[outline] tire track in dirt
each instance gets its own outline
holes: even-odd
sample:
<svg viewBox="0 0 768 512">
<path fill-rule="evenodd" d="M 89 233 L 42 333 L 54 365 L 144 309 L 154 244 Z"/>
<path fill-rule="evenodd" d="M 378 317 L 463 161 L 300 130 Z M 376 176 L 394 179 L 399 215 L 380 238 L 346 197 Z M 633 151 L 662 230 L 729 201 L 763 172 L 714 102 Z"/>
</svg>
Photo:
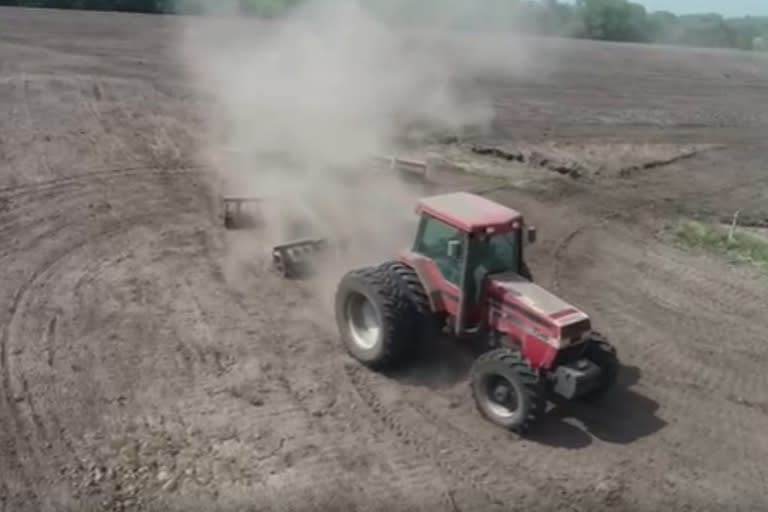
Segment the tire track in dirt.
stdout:
<svg viewBox="0 0 768 512">
<path fill-rule="evenodd" d="M 87 171 L 65 177 L 8 187 L 0 189 L 0 197 L 5 203 L 5 207 L 0 213 L 0 219 L 6 218 L 10 219 L 0 226 L 0 234 L 15 227 L 20 222 L 19 218 L 29 212 L 39 212 L 41 208 L 40 203 L 46 203 L 51 200 L 70 199 L 74 197 L 80 198 L 85 180 L 90 180 L 90 184 L 103 186 L 102 196 L 110 185 L 120 185 L 114 180 L 123 179 L 130 179 L 147 175 L 151 177 L 161 177 L 161 174 L 175 175 L 180 174 L 190 174 L 195 175 L 200 167 L 186 167 L 163 171 L 147 166 L 137 166 Z M 95 203 L 84 202 L 80 209 L 86 209 Z M 22 198 L 26 200 L 21 206 L 15 202 Z M 119 200 L 119 195 L 114 197 Z"/>
<path fill-rule="evenodd" d="M 47 416 L 57 434 L 51 435 L 46 434 L 45 421 L 33 401 L 26 396 L 26 406 L 29 410 L 29 422 L 36 427 L 30 430 L 24 427 L 21 411 L 21 402 L 16 403 L 18 393 L 12 390 L 16 387 L 12 384 L 9 356 L 9 343 L 12 339 L 12 332 L 23 309 L 25 301 L 33 289 L 47 286 L 48 280 L 53 270 L 63 261 L 74 254 L 84 251 L 100 240 L 117 236 L 140 222 L 155 220 L 156 212 L 121 219 L 95 231 L 90 223 L 70 224 L 68 211 L 81 209 L 77 201 L 87 201 L 89 194 L 100 193 L 99 188 L 83 191 L 82 187 L 99 183 L 79 181 L 77 195 L 56 194 L 56 190 L 61 190 L 59 180 L 54 180 L 55 184 L 52 190 L 48 187 L 43 187 L 49 197 L 45 207 L 57 211 L 56 219 L 65 219 L 56 223 L 52 229 L 45 230 L 36 237 L 28 238 L 20 250 L 27 251 L 44 240 L 48 243 L 52 236 L 66 232 L 69 241 L 77 231 L 67 230 L 69 226 L 78 227 L 85 237 L 81 240 L 74 236 L 77 241 L 62 248 L 52 248 L 33 271 L 26 277 L 12 297 L 8 320 L 0 337 L 0 359 L 2 363 L 3 407 L 8 410 L 13 429 L 10 451 L 24 470 L 19 473 L 26 484 L 27 490 L 32 490 L 27 474 L 30 467 L 37 472 L 44 471 L 40 462 L 44 456 L 42 452 L 50 449 L 52 442 L 65 447 L 65 451 L 75 455 L 73 441 L 67 436 L 55 411 Z M 23 394 L 28 395 L 28 384 L 22 372 L 20 376 L 20 387 Z M 50 338 L 54 333 L 55 323 L 49 323 L 46 329 Z M 45 216 L 42 223 L 32 218 L 30 225 L 46 225 Z M 29 227 L 17 226 L 18 230 L 29 236 Z M 35 192 L 34 188 L 24 187 L 25 192 Z M 144 192 L 140 187 L 138 194 L 142 196 Z M 33 445 L 32 439 L 36 439 L 38 443 Z M 169 212 L 175 207 L 171 203 Z M 75 206 L 70 204 L 75 198 Z M 19 213 L 11 209 L 11 213 Z"/>
<path fill-rule="evenodd" d="M 733 460 L 733 453 L 743 453 L 742 464 L 733 470 L 733 479 L 710 482 L 714 488 L 738 483 L 741 477 L 753 481 L 748 468 L 759 463 L 759 454 L 768 452 L 768 446 L 759 432 L 760 418 L 754 414 L 749 422 L 745 411 L 728 399 L 727 393 L 735 393 L 757 401 L 765 400 L 766 378 L 762 369 L 764 359 L 757 356 L 763 352 L 757 339 L 750 340 L 750 324 L 759 332 L 768 328 L 758 305 L 732 318 L 718 316 L 718 303 L 726 297 L 719 285 L 729 278 L 712 265 L 686 258 L 678 251 L 654 243 L 649 247 L 638 232 L 631 236 L 609 230 L 598 233 L 590 242 L 592 256 L 587 264 L 580 264 L 579 280 L 591 283 L 587 291 L 574 286 L 570 292 L 595 309 L 624 354 L 625 363 L 639 360 L 643 374 L 641 385 L 644 392 L 662 404 L 662 414 L 669 426 L 662 437 L 674 443 L 674 453 L 696 457 L 695 464 L 708 472 L 721 471 L 711 461 Z M 673 300 L 665 307 L 646 292 L 651 289 L 663 297 L 671 295 Z M 756 295 L 760 284 L 744 281 L 743 290 Z M 640 283 L 626 288 L 621 283 Z M 678 258 L 679 262 L 671 266 L 669 262 Z M 739 430 L 740 436 L 731 435 Z M 678 294 L 682 301 L 673 298 Z"/>
<path fill-rule="evenodd" d="M 9 451 L 21 468 L 18 473 L 25 482 L 29 492 L 31 492 L 31 481 L 28 477 L 27 472 L 22 461 L 28 457 L 28 451 L 32 448 L 26 444 L 28 440 L 22 433 L 26 431 L 21 421 L 17 399 L 18 395 L 12 388 L 10 378 L 8 338 L 12 321 L 18 310 L 19 304 L 25 291 L 30 285 L 30 281 L 25 281 L 11 298 L 12 300 L 9 310 L 9 318 L 4 324 L 3 330 L 0 334 L 0 370 L 2 370 L 2 401 L 3 409 L 8 411 L 8 417 L 13 425 L 9 425 L 14 431 L 9 442 Z M 44 232 L 42 235 L 32 239 L 32 245 L 35 241 L 47 238 L 48 232 Z M 70 224 L 66 221 L 61 223 L 52 231 L 56 231 Z M 50 264 L 55 264 L 56 257 L 54 257 Z M 34 421 L 34 425 L 39 425 L 39 421 Z M 37 495 L 33 499 L 38 500 Z M 35 273 L 31 274 L 34 278 Z"/>
<path fill-rule="evenodd" d="M 103 138 L 105 133 L 103 123 L 101 123 L 101 117 L 84 90 L 85 82 L 82 77 L 76 76 L 70 76 L 69 80 L 76 95 L 79 104 L 81 108 L 75 110 L 75 115 L 81 115 L 86 114 L 86 119 L 83 121 L 79 119 L 77 125 L 80 126 L 81 133 L 91 147 L 92 154 L 103 156 L 103 145 L 99 142 L 98 138 Z M 96 130 L 82 127 L 94 123 L 101 128 Z M 108 154 L 104 161 L 121 161 Z"/>
<path fill-rule="evenodd" d="M 325 352 L 338 348 L 325 339 L 319 338 L 309 325 L 287 332 L 284 325 L 293 321 L 283 313 L 264 311 L 264 303 L 259 304 L 236 293 L 234 299 L 260 329 L 260 351 L 266 350 L 271 354 L 268 371 L 281 391 L 302 413 L 305 424 L 295 435 L 305 439 L 305 445 L 323 447 L 303 458 L 306 478 L 321 479 L 327 487 L 300 478 L 292 484 L 298 489 L 356 487 L 348 472 L 354 457 L 381 459 L 375 466 L 386 469 L 386 475 L 380 475 L 370 482 L 362 473 L 358 477 L 368 482 L 364 491 L 350 492 L 361 497 L 370 496 L 371 500 L 365 499 L 366 506 L 378 502 L 383 504 L 390 503 L 399 496 L 403 502 L 413 506 L 406 510 L 433 510 L 428 504 L 434 504 L 435 484 L 442 488 L 438 477 L 432 474 L 431 463 L 418 458 L 414 459 L 412 453 L 403 453 L 402 448 L 381 450 L 373 448 L 384 444 L 389 446 L 389 441 L 377 437 L 372 440 L 366 435 L 372 430 L 379 430 L 378 422 L 361 422 L 357 412 L 346 413 L 348 399 L 353 398 L 340 376 L 340 365 L 334 361 L 330 363 L 313 362 L 312 351 Z M 270 304 L 296 303 L 296 290 L 281 286 L 276 275 L 263 276 L 262 286 L 271 291 Z M 444 493 L 443 507 L 450 502 Z M 361 434 L 366 436 L 365 442 L 360 438 Z M 350 449 L 358 455 L 353 456 Z"/>
<path fill-rule="evenodd" d="M 137 155 L 143 160 L 150 160 L 155 167 L 164 168 L 178 166 L 178 161 L 182 159 L 182 153 L 176 141 L 169 136 L 164 125 L 158 124 L 136 128 L 137 118 L 136 112 L 141 112 L 141 108 L 132 109 L 125 100 L 132 96 L 116 89 L 115 84 L 111 84 L 104 88 L 104 96 L 114 102 L 115 109 L 112 116 L 120 126 L 134 126 L 130 137 L 125 138 L 131 141 L 129 147 L 126 143 L 126 149 L 130 154 Z M 158 90 L 144 88 L 143 94 L 150 90 L 156 94 Z M 162 153 L 167 149 L 171 154 L 170 158 Z M 152 119 L 157 116 L 158 112 L 152 112 Z M 157 142 L 162 139 L 162 143 Z"/>
<path fill-rule="evenodd" d="M 462 443 L 446 438 L 445 434 L 409 403 L 400 403 L 397 408 L 384 406 L 381 400 L 373 390 L 384 386 L 372 376 L 367 374 L 365 370 L 350 364 L 344 365 L 348 383 L 352 386 L 360 400 L 370 412 L 406 449 L 414 451 L 436 468 L 443 478 L 449 479 L 444 485 L 447 490 L 442 504 L 449 510 L 455 503 L 455 494 L 459 491 L 466 492 L 467 486 L 472 494 L 466 497 L 470 502 L 465 506 L 470 510 L 487 510 L 504 503 L 487 491 L 488 468 L 472 467 L 468 472 L 466 466 L 478 455 L 473 453 L 468 459 L 467 452 L 456 450 Z"/>
<path fill-rule="evenodd" d="M 9 509 L 7 509 L 8 502 L 10 498 L 10 493 L 4 480 L 4 479 L 0 481 L 0 512 L 4 512 Z"/>
<path fill-rule="evenodd" d="M 132 175 L 155 174 L 160 175 L 197 174 L 207 166 L 184 163 L 173 169 L 166 169 L 160 170 L 151 164 L 140 164 L 82 171 L 62 177 L 4 187 L 0 188 L 0 196 L 7 200 L 14 199 L 19 196 L 31 193 L 37 193 L 49 188 L 54 189 L 66 186 L 81 186 L 80 180 L 87 178 L 103 178 L 108 179 L 112 177 L 123 176 L 128 177 Z"/>
<path fill-rule="evenodd" d="M 34 444 L 31 438 L 34 434 L 30 433 L 30 429 L 25 428 L 19 406 L 15 404 L 15 395 L 11 381 L 11 369 L 8 356 L 8 347 L 13 338 L 13 333 L 17 319 L 22 312 L 24 303 L 28 295 L 33 288 L 46 286 L 56 268 L 67 258 L 88 250 L 94 239 L 113 239 L 139 223 L 153 220 L 156 214 L 152 213 L 124 219 L 97 232 L 88 234 L 88 242 L 78 240 L 65 248 L 54 252 L 45 259 L 43 264 L 33 271 L 31 275 L 15 293 L 10 309 L 10 317 L 0 335 L 0 361 L 2 365 L 2 380 L 6 403 L 10 405 L 9 409 L 11 418 L 16 426 L 16 439 L 26 446 L 26 450 L 32 460 L 34 474 L 44 474 L 42 460 L 47 459 L 42 450 L 57 438 L 45 435 L 44 421 L 30 397 L 26 396 L 25 401 L 29 409 L 32 423 L 36 428 L 38 438 Z M 28 393 L 28 386 L 22 373 L 19 377 L 22 393 Z M 73 441 L 63 441 L 70 450 L 73 445 Z M 67 439 L 64 431 L 56 432 L 63 439 Z M 51 410 L 48 414 L 55 418 L 55 411 Z M 54 423 L 61 425 L 57 417 Z"/>
<path fill-rule="evenodd" d="M 57 333 L 56 330 L 59 316 L 56 313 L 49 321 L 45 334 L 45 338 L 44 342 L 47 347 L 47 363 L 49 367 L 53 367 L 55 358 L 56 348 L 56 337 Z"/>
<path fill-rule="evenodd" d="M 725 296 L 719 286 L 720 279 L 711 274 L 701 279 L 697 276 L 693 266 L 683 265 L 674 270 L 669 266 L 675 253 L 671 250 L 662 250 L 654 254 L 648 253 L 648 260 L 655 260 L 653 272 L 643 272 L 644 277 L 640 277 L 642 285 L 637 291 L 640 298 L 648 298 L 647 289 L 653 289 L 655 293 L 649 296 L 661 298 L 641 309 L 655 314 L 655 327 L 672 335 L 685 333 L 684 338 L 687 342 L 669 343 L 664 348 L 664 358 L 657 363 L 666 371 L 685 381 L 705 389 L 716 390 L 725 384 L 727 389 L 739 394 L 749 390 L 764 389 L 767 380 L 761 370 L 765 362 L 762 334 L 768 326 L 764 318 L 764 307 L 745 307 L 741 311 L 722 309 L 722 302 L 714 297 Z M 744 283 L 743 291 L 735 295 L 734 302 L 750 288 L 751 283 Z M 668 268 L 671 272 L 657 272 L 655 267 L 661 269 Z M 739 372 L 723 371 L 727 369 L 740 368 Z M 764 392 L 759 392 L 758 399 L 765 397 Z M 696 301 L 688 301 L 688 297 L 696 297 Z"/>
<path fill-rule="evenodd" d="M 29 101 L 29 90 L 31 82 L 28 78 L 26 73 L 22 72 L 21 76 L 22 86 L 22 90 L 21 105 L 25 114 L 25 118 L 29 128 L 35 135 L 37 148 L 36 155 L 41 165 L 47 176 L 52 175 L 51 168 L 48 161 L 48 157 L 45 150 L 40 141 L 43 137 L 41 132 L 37 124 L 33 118 Z"/>
<path fill-rule="evenodd" d="M 216 348 L 216 338 L 208 315 L 194 287 L 189 278 L 183 278 L 180 283 L 187 293 L 185 295 L 189 298 L 192 308 L 192 314 L 196 329 L 202 332 L 202 337 L 204 341 L 204 346 L 186 343 L 183 350 L 188 351 L 190 360 L 195 364 L 201 364 L 209 367 L 213 367 L 219 376 L 227 372 L 234 362 L 232 358 L 228 357 Z"/>
<path fill-rule="evenodd" d="M 275 382 L 279 383 L 279 389 L 285 389 L 297 405 L 287 408 L 283 407 L 281 411 L 268 412 L 265 408 L 263 416 L 265 423 L 274 424 L 276 413 L 280 416 L 295 416 L 298 412 L 308 424 L 305 432 L 301 433 L 300 437 L 310 440 L 318 446 L 328 445 L 326 437 L 333 434 L 332 428 L 339 425 L 332 423 L 330 427 L 324 427 L 320 420 L 316 418 L 313 408 L 306 404 L 307 397 L 296 391 L 293 385 L 286 376 L 290 374 L 276 364 L 273 372 L 284 377 L 282 380 L 275 378 Z M 333 460 L 349 458 L 348 454 L 343 450 L 333 447 L 316 454 L 315 458 L 317 466 L 313 472 L 315 479 L 320 475 L 332 475 L 327 478 L 333 479 L 333 471 L 328 471 L 328 466 L 333 467 L 339 464 Z M 196 309 L 195 316 L 201 312 L 222 310 L 219 304 L 209 304 L 210 297 L 205 296 L 205 305 L 197 301 L 203 297 L 195 297 Z M 206 314 L 202 314 L 200 320 L 204 325 L 210 325 L 211 321 Z M 212 358 L 215 365 L 218 365 L 222 358 L 213 353 Z M 191 346 L 190 353 L 200 354 L 200 347 Z M 196 287 L 188 283 L 186 284 L 191 288 L 186 291 L 195 295 Z M 274 338 L 275 343 L 281 343 L 279 332 Z M 389 495 L 389 491 L 382 491 L 382 495 Z M 200 289 L 211 288 L 208 286 L 201 286 Z M 339 444 L 331 442 L 331 447 Z M 260 315 L 256 315 L 257 324 Z M 304 485 L 308 486 L 310 482 L 306 481 Z M 290 354 L 283 352 L 287 358 Z M 214 282 L 219 278 L 213 277 Z M 182 296 L 186 292 L 182 290 Z M 306 477 L 311 478 L 312 474 Z M 271 334 L 267 337 L 272 338 Z"/>
<path fill-rule="evenodd" d="M 575 239 L 582 235 L 586 231 L 594 227 L 593 223 L 588 223 L 571 230 L 557 245 L 553 253 L 554 263 L 554 269 L 551 286 L 553 292 L 557 292 L 561 288 L 562 274 L 562 262 L 565 257 L 566 252 Z"/>
<path fill-rule="evenodd" d="M 29 292 L 23 303 L 24 307 L 18 308 L 22 315 L 26 311 L 42 312 L 51 309 L 49 301 L 62 296 L 56 288 L 59 282 L 66 282 L 61 276 L 72 274 L 62 272 L 63 267 L 73 259 L 82 261 L 77 267 L 82 269 L 72 291 L 76 292 L 79 284 L 92 270 L 100 267 L 106 262 L 98 260 L 89 261 L 83 254 L 92 255 L 94 247 L 108 243 L 113 246 L 116 240 L 127 235 L 133 230 L 153 221 L 154 213 L 122 219 L 115 227 L 99 234 L 92 234 L 57 259 L 55 263 L 41 272 L 29 282 Z M 86 460 L 75 449 L 75 441 L 62 425 L 55 408 L 44 408 L 50 412 L 44 415 L 40 414 L 31 395 L 24 393 L 28 396 L 25 401 L 30 410 L 33 423 L 37 426 L 40 438 L 39 445 L 46 448 L 45 452 L 50 452 L 53 444 L 61 443 L 65 449 L 78 463 L 78 470 L 83 471 L 86 467 Z M 47 352 L 47 363 L 49 367 L 54 368 L 53 349 L 52 344 L 56 335 L 55 328 L 60 314 L 58 310 L 48 323 L 41 336 L 41 352 Z M 23 389 L 29 388 L 24 372 L 19 372 L 18 378 Z M 13 337 L 21 339 L 31 339 L 30 330 Z M 120 259 L 123 255 L 119 253 L 112 258 Z M 10 321 L 9 326 L 18 317 L 14 316 Z M 45 423 L 50 423 L 52 428 L 46 428 Z M 65 351 L 67 347 L 61 347 L 60 351 Z M 36 303 L 37 297 L 42 302 Z M 44 323 L 39 327 L 43 330 Z"/>
<path fill-rule="evenodd" d="M 131 154 L 123 138 L 114 135 L 113 130 L 108 121 L 111 116 L 104 116 L 101 111 L 99 104 L 104 101 L 104 95 L 102 92 L 104 84 L 98 80 L 87 80 L 82 76 L 74 76 L 73 80 L 79 95 L 79 99 L 84 107 L 83 110 L 89 113 L 100 129 L 99 132 L 100 137 L 109 141 L 106 145 L 108 149 L 108 154 L 104 155 L 104 161 L 109 162 L 125 162 Z M 89 138 L 97 153 L 102 154 L 104 149 L 102 144 L 96 142 L 93 136 L 89 134 Z"/>
<path fill-rule="evenodd" d="M 77 216 L 82 218 L 82 212 L 90 209 L 92 205 L 101 205 L 104 193 L 109 187 L 120 186 L 119 180 L 128 179 L 132 180 L 143 175 L 156 179 L 160 173 L 147 168 L 124 170 L 125 169 L 87 172 L 75 177 L 52 180 L 35 185 L 31 184 L 13 188 L 10 194 L 0 197 L 18 199 L 23 196 L 26 200 L 22 205 L 11 203 L 0 215 L 0 238 L 11 239 L 14 232 L 24 234 L 17 240 L 37 243 L 38 240 L 49 238 L 68 226 L 68 221 L 61 213 L 49 207 L 56 202 L 67 200 L 83 200 L 87 194 L 82 188 L 86 179 L 91 179 L 90 184 L 103 187 L 100 192 L 95 192 L 91 200 L 81 202 Z M 6 242 L 0 252 L 0 258 L 24 248 Z M 172 174 L 185 174 L 185 170 L 167 171 Z M 42 212 L 42 222 L 39 217 L 25 218 L 31 214 L 40 214 Z M 120 202 L 119 194 L 115 194 L 115 199 Z M 39 234 L 34 234 L 41 229 L 45 230 Z"/>
<path fill-rule="evenodd" d="M 14 294 L 9 310 L 9 317 L 0 333 L 0 366 L 4 409 L 8 411 L 8 415 L 16 431 L 12 434 L 13 442 L 23 450 L 21 458 L 17 452 L 16 456 L 22 466 L 21 472 L 25 475 L 25 479 L 29 481 L 27 474 L 30 470 L 37 475 L 49 473 L 51 469 L 43 470 L 44 466 L 41 462 L 43 455 L 34 453 L 39 451 L 41 446 L 45 446 L 46 442 L 38 443 L 36 448 L 27 429 L 24 425 L 16 394 L 13 389 L 8 351 L 8 346 L 15 319 L 19 313 L 22 302 L 29 291 L 43 274 L 54 268 L 59 261 L 83 247 L 82 240 L 77 242 L 64 249 L 57 251 L 46 258 L 41 266 L 34 270 L 31 275 Z M 29 404 L 33 424 L 41 429 L 41 420 L 33 405 Z M 125 224 L 119 225 L 101 232 L 96 236 L 108 236 L 119 231 Z M 34 500 L 39 503 L 40 497 L 35 493 Z M 21 459 L 30 459 L 25 463 L 21 463 Z M 23 393 L 26 386 L 22 385 Z"/>
<path fill-rule="evenodd" d="M 351 461 L 343 439 L 339 437 L 338 425 L 331 416 L 326 416 L 327 412 L 307 402 L 319 400 L 302 390 L 293 381 L 298 371 L 284 362 L 297 359 L 291 356 L 289 351 L 272 345 L 269 350 L 277 357 L 270 364 L 269 372 L 273 377 L 279 388 L 301 413 L 304 420 L 302 430 L 293 434 L 304 439 L 301 445 L 323 447 L 301 458 L 306 477 L 295 481 L 293 485 L 305 492 L 315 486 L 326 489 L 347 485 L 346 472 L 343 468 Z M 396 496 L 408 497 L 408 492 L 401 488 L 404 483 L 407 490 L 418 486 L 418 482 L 402 482 L 399 475 L 394 471 L 385 478 L 378 479 L 374 486 L 367 488 L 365 492 L 373 497 Z M 270 321 L 258 322 L 268 338 L 287 342 L 286 336 Z M 339 397 L 339 391 L 335 388 L 335 384 L 332 380 L 329 387 L 323 389 L 324 397 Z M 385 457 L 392 466 L 397 463 L 389 456 Z M 360 446 L 363 454 L 368 450 Z M 327 380 L 323 379 L 323 384 L 328 384 Z"/>
</svg>

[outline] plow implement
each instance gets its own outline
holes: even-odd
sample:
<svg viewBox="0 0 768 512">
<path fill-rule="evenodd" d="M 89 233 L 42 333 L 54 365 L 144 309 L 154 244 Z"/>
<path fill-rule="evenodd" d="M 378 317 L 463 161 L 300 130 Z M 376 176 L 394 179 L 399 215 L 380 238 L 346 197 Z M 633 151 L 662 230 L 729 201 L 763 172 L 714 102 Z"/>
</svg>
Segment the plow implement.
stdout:
<svg viewBox="0 0 768 512">
<path fill-rule="evenodd" d="M 318 260 L 331 249 L 342 249 L 344 245 L 341 241 L 330 242 L 326 237 L 306 237 L 293 240 L 271 247 L 271 263 L 273 270 L 286 279 L 300 279 L 312 274 Z M 275 201 L 275 198 L 259 197 L 224 196 L 220 198 L 224 228 L 228 230 L 244 230 L 254 229 L 262 225 L 264 204 L 270 201 Z M 377 157 L 371 158 L 371 163 L 376 170 L 389 173 L 394 173 L 402 180 L 408 182 L 419 182 L 425 180 L 427 163 L 393 157 Z"/>
<path fill-rule="evenodd" d="M 318 256 L 329 248 L 329 241 L 325 238 L 304 238 L 277 245 L 272 248 L 272 267 L 278 274 L 287 279 L 294 279 L 306 277 L 312 273 L 314 268 L 314 264 Z"/>
<path fill-rule="evenodd" d="M 251 229 L 257 227 L 260 223 L 260 212 L 254 212 L 252 205 L 261 205 L 265 198 L 253 197 L 223 197 L 221 199 L 223 210 L 223 219 L 225 228 L 230 230 L 239 229 Z"/>
</svg>

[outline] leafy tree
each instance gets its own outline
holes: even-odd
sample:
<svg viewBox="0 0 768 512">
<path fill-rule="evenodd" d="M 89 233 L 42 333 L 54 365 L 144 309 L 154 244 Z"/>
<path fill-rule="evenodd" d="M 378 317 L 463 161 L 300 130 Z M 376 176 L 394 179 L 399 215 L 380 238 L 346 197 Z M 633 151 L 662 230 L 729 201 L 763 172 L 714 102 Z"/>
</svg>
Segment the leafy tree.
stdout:
<svg viewBox="0 0 768 512">
<path fill-rule="evenodd" d="M 556 36 L 578 37 L 614 41 L 624 41 L 735 48 L 747 50 L 768 50 L 768 17 L 748 17 L 727 19 L 717 14 L 708 14 L 677 16 L 665 11 L 648 13 L 642 5 L 626 0 L 576 0 L 575 4 L 558 0 L 358 0 L 376 16 L 394 25 L 485 31 L 511 31 Z M 199 14 L 206 12 L 238 13 L 263 17 L 279 17 L 306 0 L 0 0 L 0 5 L 168 13 Z"/>
<path fill-rule="evenodd" d="M 647 13 L 642 5 L 631 3 L 625 0 L 578 0 L 576 4 L 584 23 L 584 37 L 595 39 L 615 41 L 642 41 L 647 39 L 648 31 Z"/>
<path fill-rule="evenodd" d="M 648 22 L 648 33 L 650 40 L 662 43 L 669 43 L 675 40 L 679 25 L 678 17 L 672 13 L 665 11 L 657 11 L 649 15 Z"/>
</svg>

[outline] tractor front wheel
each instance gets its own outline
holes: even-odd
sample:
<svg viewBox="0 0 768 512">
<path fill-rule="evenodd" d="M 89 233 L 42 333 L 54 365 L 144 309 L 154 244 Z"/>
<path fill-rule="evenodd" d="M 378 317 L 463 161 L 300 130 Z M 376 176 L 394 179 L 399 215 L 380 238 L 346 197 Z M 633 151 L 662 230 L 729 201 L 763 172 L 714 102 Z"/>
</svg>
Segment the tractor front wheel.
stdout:
<svg viewBox="0 0 768 512">
<path fill-rule="evenodd" d="M 539 420 L 546 410 L 547 397 L 544 385 L 538 374 L 519 352 L 504 348 L 490 351 L 482 355 L 475 363 L 472 369 L 471 386 L 474 400 L 478 409 L 483 416 L 495 424 L 519 434 L 524 434 Z"/>
<path fill-rule="evenodd" d="M 410 348 L 414 346 L 418 340 L 418 312 L 393 274 L 386 265 L 351 271 L 346 274 L 339 283 L 335 297 L 335 313 L 337 326 L 346 349 L 357 360 L 368 367 L 379 369 L 392 366 L 400 362 Z"/>
<path fill-rule="evenodd" d="M 601 334 L 594 333 L 589 341 L 587 346 L 584 352 L 584 356 L 600 368 L 601 372 L 598 385 L 589 393 L 583 397 L 583 401 L 592 401 L 598 399 L 609 389 L 614 386 L 617 379 L 620 365 L 615 347 L 608 342 Z"/>
</svg>

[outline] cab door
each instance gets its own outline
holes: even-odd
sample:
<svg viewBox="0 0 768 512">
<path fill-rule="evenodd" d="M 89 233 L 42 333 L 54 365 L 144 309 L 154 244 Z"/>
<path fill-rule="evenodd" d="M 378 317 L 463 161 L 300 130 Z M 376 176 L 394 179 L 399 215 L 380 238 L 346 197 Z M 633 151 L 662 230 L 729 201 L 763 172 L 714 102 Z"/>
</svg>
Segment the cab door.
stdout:
<svg viewBox="0 0 768 512">
<path fill-rule="evenodd" d="M 446 223 L 428 215 L 424 215 L 421 220 L 413 251 L 430 259 L 434 264 L 429 267 L 433 282 L 438 283 L 442 294 L 447 312 L 453 315 L 457 313 L 459 303 L 462 265 L 467 247 L 465 233 L 458 229 Z"/>
</svg>

